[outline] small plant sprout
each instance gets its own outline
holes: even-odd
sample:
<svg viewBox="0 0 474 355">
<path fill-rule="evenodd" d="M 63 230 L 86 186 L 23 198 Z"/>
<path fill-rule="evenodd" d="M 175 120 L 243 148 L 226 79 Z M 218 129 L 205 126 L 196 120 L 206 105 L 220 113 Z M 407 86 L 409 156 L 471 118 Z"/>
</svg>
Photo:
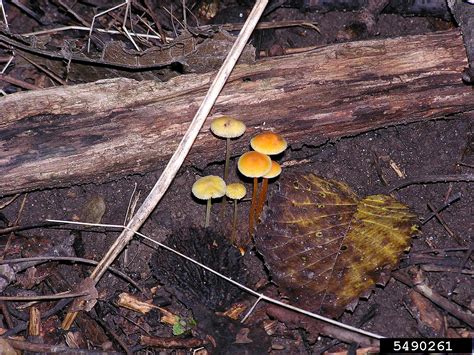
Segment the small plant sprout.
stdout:
<svg viewBox="0 0 474 355">
<path fill-rule="evenodd" d="M 266 198 L 268 187 L 269 179 L 275 178 L 280 175 L 282 170 L 280 164 L 274 161 L 272 161 L 272 166 L 270 172 L 263 176 L 262 185 L 258 198 L 257 202 L 255 219 L 258 221 L 261 214 L 262 213 Z"/>
<path fill-rule="evenodd" d="M 209 226 L 210 217 L 211 203 L 212 198 L 219 198 L 225 195 L 226 189 L 226 185 L 223 179 L 217 176 L 209 175 L 199 179 L 193 184 L 192 188 L 192 192 L 195 197 L 203 200 L 207 200 L 206 214 L 205 223 L 205 229 Z"/>
<path fill-rule="evenodd" d="M 211 124 L 210 128 L 213 134 L 217 136 L 222 138 L 226 138 L 226 151 L 225 158 L 224 177 L 224 181 L 228 182 L 227 181 L 229 170 L 230 155 L 231 149 L 230 147 L 232 138 L 236 138 L 240 136 L 245 132 L 246 128 L 244 123 L 236 119 L 229 116 L 223 116 L 213 120 Z"/>
<path fill-rule="evenodd" d="M 246 194 L 246 190 L 245 186 L 241 183 L 232 183 L 227 186 L 226 191 L 226 195 L 228 198 L 233 200 L 234 207 L 233 210 L 233 220 L 231 238 L 231 242 L 235 245 L 237 244 L 236 237 L 237 212 L 237 206 L 238 200 L 242 199 Z"/>
<path fill-rule="evenodd" d="M 271 160 L 267 155 L 254 151 L 244 153 L 239 159 L 238 162 L 238 170 L 245 176 L 253 179 L 253 187 L 252 198 L 249 216 L 249 234 L 251 238 L 254 232 L 255 216 L 256 202 L 257 198 L 258 178 L 262 177 L 267 174 L 270 170 L 272 165 Z"/>
</svg>

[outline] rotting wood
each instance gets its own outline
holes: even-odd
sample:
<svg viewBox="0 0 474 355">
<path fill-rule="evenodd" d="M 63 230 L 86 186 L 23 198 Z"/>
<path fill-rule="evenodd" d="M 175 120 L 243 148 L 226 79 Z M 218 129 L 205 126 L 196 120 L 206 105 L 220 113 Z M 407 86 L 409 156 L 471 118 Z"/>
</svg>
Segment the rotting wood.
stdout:
<svg viewBox="0 0 474 355">
<path fill-rule="evenodd" d="M 423 35 L 331 45 L 305 53 L 263 60 L 251 65 L 237 65 L 211 113 L 211 118 L 222 114 L 233 115 L 245 121 L 249 129 L 242 138 L 234 142 L 234 153 L 239 154 L 248 148 L 249 137 L 263 129 L 274 129 L 286 137 L 293 148 L 306 144 L 317 145 L 329 138 L 347 136 L 390 125 L 444 117 L 472 111 L 474 107 L 474 91 L 460 81 L 460 72 L 468 64 L 460 33 L 454 30 Z M 164 167 L 182 137 L 205 94 L 214 73 L 180 76 L 165 83 L 122 79 L 105 80 L 94 83 L 12 94 L 0 100 L 2 111 L 0 119 L 0 170 L 2 177 L 0 196 L 34 189 L 69 185 L 79 183 L 105 181 L 132 173 L 140 173 Z M 202 166 L 214 160 L 223 160 L 222 150 L 224 142 L 210 135 L 208 119 L 189 154 L 187 163 Z"/>
</svg>

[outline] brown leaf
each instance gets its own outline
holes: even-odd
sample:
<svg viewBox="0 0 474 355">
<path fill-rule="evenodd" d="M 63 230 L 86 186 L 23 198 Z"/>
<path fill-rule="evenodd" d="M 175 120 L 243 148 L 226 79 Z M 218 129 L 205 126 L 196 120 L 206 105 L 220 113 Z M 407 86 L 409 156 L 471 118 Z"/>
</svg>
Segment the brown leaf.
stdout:
<svg viewBox="0 0 474 355">
<path fill-rule="evenodd" d="M 406 206 L 387 195 L 374 195 L 361 199 L 344 183 L 333 180 L 326 180 L 313 174 L 303 175 L 287 175 L 282 178 L 280 190 L 273 194 L 263 222 L 260 226 L 255 239 L 257 248 L 262 255 L 274 281 L 280 288 L 281 293 L 288 297 L 291 303 L 327 316 L 338 317 L 349 303 L 357 301 L 360 294 L 374 286 L 382 272 L 393 269 L 398 263 L 400 255 L 409 247 L 411 235 L 415 232 L 415 217 Z"/>
</svg>

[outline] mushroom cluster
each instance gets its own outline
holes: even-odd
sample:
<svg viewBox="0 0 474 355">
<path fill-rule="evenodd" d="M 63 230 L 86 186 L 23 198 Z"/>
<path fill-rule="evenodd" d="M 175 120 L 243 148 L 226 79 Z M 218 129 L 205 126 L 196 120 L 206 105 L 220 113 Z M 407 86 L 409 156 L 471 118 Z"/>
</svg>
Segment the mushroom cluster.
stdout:
<svg viewBox="0 0 474 355">
<path fill-rule="evenodd" d="M 268 186 L 268 180 L 279 176 L 281 172 L 281 166 L 276 162 L 271 160 L 269 155 L 277 155 L 282 153 L 287 147 L 287 141 L 280 135 L 271 131 L 267 131 L 256 135 L 251 140 L 250 145 L 255 150 L 243 154 L 240 158 L 238 166 L 239 170 L 243 175 L 253 178 L 253 188 L 252 199 L 249 216 L 249 238 L 253 238 L 255 225 L 258 221 L 263 209 L 265 203 Z M 258 184 L 258 178 L 262 178 L 262 187 L 257 198 Z M 260 156 L 259 160 L 253 158 L 253 162 L 246 158 L 248 156 Z M 249 169 L 249 165 L 256 167 L 258 173 L 254 170 Z M 251 175 L 249 175 L 249 170 Z"/>
<path fill-rule="evenodd" d="M 287 141 L 280 135 L 269 130 L 255 135 L 249 143 L 253 150 L 246 152 L 239 157 L 237 164 L 238 171 L 244 176 L 252 179 L 253 188 L 249 216 L 249 230 L 248 237 L 240 238 L 236 237 L 237 213 L 237 202 L 246 196 L 246 187 L 240 183 L 228 183 L 231 151 L 231 140 L 244 134 L 246 127 L 244 123 L 230 116 L 221 116 L 212 121 L 210 128 L 215 136 L 226 139 L 225 160 L 223 179 L 217 176 L 206 176 L 199 179 L 193 184 L 192 191 L 194 196 L 200 199 L 207 200 L 205 227 L 209 226 L 210 219 L 211 199 L 225 197 L 233 202 L 232 232 L 230 238 L 231 242 L 238 247 L 243 253 L 250 242 L 254 234 L 255 227 L 259 220 L 265 204 L 269 181 L 279 176 L 282 170 L 279 163 L 272 160 L 269 156 L 276 156 L 282 153 L 287 147 Z M 263 180 L 259 192 L 259 179 Z"/>
</svg>

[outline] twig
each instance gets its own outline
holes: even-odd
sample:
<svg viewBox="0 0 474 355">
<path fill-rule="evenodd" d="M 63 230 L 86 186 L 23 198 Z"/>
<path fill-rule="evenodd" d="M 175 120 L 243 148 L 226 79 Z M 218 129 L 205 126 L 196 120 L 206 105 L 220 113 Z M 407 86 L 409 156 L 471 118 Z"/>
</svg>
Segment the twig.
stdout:
<svg viewBox="0 0 474 355">
<path fill-rule="evenodd" d="M 67 85 L 67 82 L 63 80 L 53 72 L 47 68 L 40 65 L 29 58 L 20 53 L 17 54 L 35 67 L 40 70 L 62 85 Z"/>
<path fill-rule="evenodd" d="M 48 220 L 49 222 L 66 223 L 87 226 L 97 226 L 111 228 L 117 228 L 124 229 L 141 237 L 146 240 L 151 242 L 191 262 L 212 273 L 236 286 L 245 291 L 259 298 L 268 302 L 310 317 L 330 324 L 337 327 L 342 328 L 351 332 L 361 334 L 376 339 L 381 339 L 385 337 L 372 333 L 325 317 L 291 305 L 257 292 L 250 288 L 232 279 L 197 261 L 179 252 L 172 248 L 149 237 L 137 231 L 132 231 L 128 226 L 107 224 L 101 224 L 59 220 Z"/>
<path fill-rule="evenodd" d="M 51 295 L 29 296 L 0 296 L 0 301 L 19 301 L 24 302 L 33 301 L 52 300 L 68 298 L 72 298 L 84 296 L 89 295 L 89 292 L 86 292 L 82 291 L 84 292 L 72 293 L 62 293 Z"/>
<path fill-rule="evenodd" d="M 72 302 L 71 297 L 66 299 L 62 299 L 53 307 L 43 314 L 41 315 L 41 319 L 47 319 L 53 315 L 63 310 L 63 308 Z M 13 327 L 3 334 L 4 337 L 11 336 L 23 331 L 28 327 L 26 322 Z M 10 311 L 15 317 L 24 320 L 28 320 L 28 316 L 23 317 L 19 314 L 15 316 L 13 308 L 10 309 Z"/>
<path fill-rule="evenodd" d="M 21 1 L 17 0 L 11 0 L 11 3 L 15 5 L 23 11 L 28 15 L 37 21 L 39 24 L 44 25 L 43 20 L 42 22 L 41 17 L 29 8 L 23 4 L 22 3 Z"/>
<path fill-rule="evenodd" d="M 453 231 L 452 231 L 444 220 L 444 219 L 437 210 L 432 203 L 427 203 L 427 205 L 431 211 L 435 214 L 436 218 L 438 221 L 443 227 L 449 235 L 450 237 L 454 237 L 455 235 Z"/>
<path fill-rule="evenodd" d="M 451 278 L 450 280 L 451 284 L 450 288 L 448 290 L 448 295 L 451 300 L 454 290 L 456 286 L 456 279 L 457 281 L 459 275 L 461 275 L 463 269 L 470 258 L 473 252 L 474 248 L 474 241 L 472 240 L 471 240 L 469 249 L 466 252 L 466 254 L 462 260 L 458 268 L 457 274 L 456 276 Z"/>
<path fill-rule="evenodd" d="M 100 354 L 104 354 L 103 350 L 99 351 L 80 349 L 72 349 L 64 345 L 38 344 L 15 339 L 4 338 L 14 349 L 21 350 L 36 353 L 55 353 L 68 354 L 85 355 Z M 108 355 L 121 354 L 118 352 L 107 352 Z"/>
<path fill-rule="evenodd" d="M 96 316 L 92 316 L 92 319 L 98 323 L 104 329 L 105 333 L 111 336 L 120 346 L 125 352 L 128 355 L 132 355 L 132 353 L 126 344 L 114 330 L 110 329 L 110 328 L 104 320 L 96 314 Z"/>
<path fill-rule="evenodd" d="M 9 31 L 9 26 L 8 22 L 7 17 L 3 3 L 3 0 L 0 0 L 0 7 L 2 14 L 3 19 L 4 21 L 6 30 Z"/>
<path fill-rule="evenodd" d="M 21 263 L 28 263 L 37 261 L 40 263 L 51 261 L 64 261 L 77 262 L 92 265 L 96 265 L 99 263 L 93 260 L 76 257 L 66 257 L 44 256 L 37 257 L 23 258 L 14 259 L 0 260 L 0 265 L 4 264 Z M 132 279 L 127 275 L 119 270 L 111 266 L 109 266 L 108 270 L 122 278 L 139 290 L 144 294 L 147 292 L 141 287 Z M 32 266 L 31 264 L 28 264 L 28 268 Z"/>
<path fill-rule="evenodd" d="M 442 211 L 461 198 L 461 193 L 459 192 L 454 195 L 443 205 L 437 209 L 433 209 L 431 213 L 423 219 L 420 223 L 423 225 L 425 224 L 434 217 Z"/>
<path fill-rule="evenodd" d="M 145 0 L 144 2 L 146 7 L 148 11 L 147 12 L 150 16 L 154 22 L 156 27 L 157 27 L 158 31 L 161 36 L 161 40 L 163 44 L 166 44 L 167 42 L 167 38 L 164 31 L 158 18 L 152 9 L 152 5 L 150 1 L 151 0 Z"/>
<path fill-rule="evenodd" d="M 457 163 L 461 166 L 464 166 L 469 168 L 473 168 L 474 170 L 474 165 L 472 165 L 462 162 Z"/>
<path fill-rule="evenodd" d="M 58 0 L 58 3 L 69 13 L 84 26 L 88 26 L 88 24 L 86 20 L 72 9 L 69 5 L 64 3 L 62 0 Z"/>
<path fill-rule="evenodd" d="M 161 337 L 151 337 L 142 335 L 140 338 L 140 344 L 144 346 L 148 346 L 161 348 L 174 349 L 185 349 L 201 347 L 209 342 L 198 338 L 195 338 Z"/>
<path fill-rule="evenodd" d="M 257 30 L 266 29 L 282 28 L 293 27 L 307 27 L 313 29 L 318 32 L 320 32 L 318 27 L 313 23 L 306 20 L 289 20 L 291 21 L 267 22 L 260 22 L 256 27 Z M 225 30 L 230 31 L 234 31 L 242 29 L 242 24 L 238 23 L 230 23 L 219 25 L 219 27 Z M 208 26 L 202 26 L 205 28 Z"/>
<path fill-rule="evenodd" d="M 467 313 L 458 306 L 442 296 L 428 286 L 425 281 L 421 273 L 421 270 L 416 271 L 415 280 L 413 281 L 408 277 L 399 271 L 392 273 L 392 276 L 399 281 L 405 284 L 424 296 L 443 309 L 472 327 L 474 327 L 474 315 Z"/>
<path fill-rule="evenodd" d="M 442 266 L 434 264 L 425 264 L 420 266 L 423 271 L 430 272 L 445 272 L 458 273 L 460 269 L 456 267 Z M 460 272 L 463 274 L 474 276 L 474 270 L 464 269 L 463 268 Z"/>
<path fill-rule="evenodd" d="M 2 314 L 8 328 L 13 328 L 14 326 L 9 310 L 5 302 L 4 301 L 0 301 L 0 311 Z"/>
<path fill-rule="evenodd" d="M 9 65 L 10 65 L 14 58 L 14 55 L 12 55 L 7 62 L 0 73 L 3 74 L 5 73 Z"/>
<path fill-rule="evenodd" d="M 41 89 L 41 88 L 37 86 L 21 80 L 15 78 L 5 74 L 0 74 L 0 81 L 4 81 L 22 88 L 29 90 L 36 90 Z"/>
<path fill-rule="evenodd" d="M 20 231 L 38 228 L 55 226 L 56 224 L 51 223 L 47 222 L 42 222 L 38 223 L 29 225 L 17 225 L 1 229 L 0 230 L 0 236 L 6 234 L 14 232 L 18 232 Z"/>
<path fill-rule="evenodd" d="M 12 203 L 18 196 L 20 196 L 19 192 L 18 194 L 15 195 L 8 200 L 1 204 L 0 205 L 0 209 L 2 209 L 6 207 Z"/>
<path fill-rule="evenodd" d="M 154 209 L 165 193 L 173 180 L 177 172 L 183 163 L 218 96 L 227 80 L 243 50 L 265 7 L 269 0 L 258 0 L 239 35 L 216 76 L 199 108 L 177 148 L 160 177 L 143 203 L 134 216 L 110 248 L 99 264 L 92 273 L 91 278 L 96 284 L 107 268 L 116 258 L 133 237 L 135 233 L 142 225 Z M 69 312 L 63 322 L 63 328 L 67 330 L 72 324 L 78 312 Z"/>
<path fill-rule="evenodd" d="M 108 9 L 101 12 L 95 15 L 94 16 L 91 23 L 89 31 L 89 35 L 87 47 L 87 51 L 89 54 L 90 50 L 90 46 L 92 33 L 94 25 L 96 18 L 115 10 L 125 5 L 126 5 L 126 9 L 122 26 L 122 30 L 126 33 L 126 35 L 132 43 L 137 50 L 140 51 L 140 49 L 136 44 L 128 30 L 126 28 L 127 16 L 130 10 L 130 1 L 132 0 L 125 0 L 124 2 L 120 4 Z"/>
<path fill-rule="evenodd" d="M 21 36 L 29 37 L 30 36 L 39 36 L 59 32 L 71 30 L 85 31 L 89 31 L 90 29 L 89 27 L 77 26 L 62 26 L 64 27 L 53 28 L 51 29 L 32 32 L 21 34 Z M 161 36 L 152 35 L 146 34 L 134 33 L 129 34 L 134 37 L 140 38 L 151 39 L 156 39 L 160 40 Z M 123 33 L 117 30 L 96 29 L 94 30 L 101 33 L 114 34 L 121 34 Z M 168 40 L 172 40 L 172 38 L 167 38 Z"/>
<path fill-rule="evenodd" d="M 407 186 L 416 184 L 433 183 L 461 182 L 474 182 L 474 174 L 454 174 L 452 175 L 429 175 L 418 177 L 408 179 L 404 180 L 388 190 L 388 194 L 396 190 L 403 188 Z"/>
</svg>

